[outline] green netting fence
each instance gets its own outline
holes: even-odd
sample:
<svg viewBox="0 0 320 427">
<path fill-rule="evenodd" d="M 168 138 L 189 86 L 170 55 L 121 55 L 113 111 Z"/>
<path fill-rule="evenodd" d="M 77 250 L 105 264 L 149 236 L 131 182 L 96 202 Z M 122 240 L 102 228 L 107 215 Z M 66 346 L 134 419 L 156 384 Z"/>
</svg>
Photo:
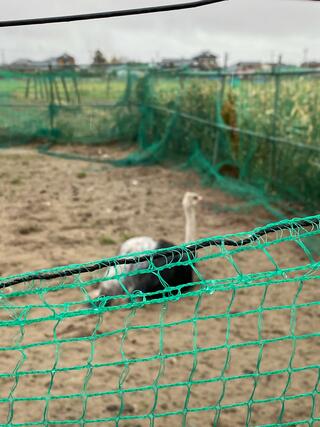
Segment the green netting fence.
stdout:
<svg viewBox="0 0 320 427">
<path fill-rule="evenodd" d="M 37 142 L 42 153 L 67 157 L 66 151 L 60 152 L 58 145 L 75 144 L 106 144 L 111 142 L 132 144 L 132 154 L 119 161 L 112 162 L 116 166 L 163 163 L 196 170 L 207 185 L 218 185 L 225 190 L 230 191 L 246 200 L 246 208 L 262 204 L 274 214 L 284 217 L 298 214 L 309 215 L 316 213 L 320 199 L 319 181 L 320 175 L 319 121 L 320 107 L 320 71 L 308 70 L 291 71 L 283 68 L 276 68 L 271 72 L 247 74 L 234 74 L 223 71 L 207 73 L 188 70 L 158 70 L 145 67 L 80 67 L 76 69 L 27 70 L 0 70 L 0 147 Z M 110 162 L 100 158 L 89 158 L 87 154 L 79 155 L 69 150 L 69 158 L 82 158 L 93 161 Z"/>
<path fill-rule="evenodd" d="M 245 233 L 214 237 L 167 249 L 102 260 L 98 262 L 57 268 L 0 279 L 0 426 L 25 426 L 71 425 L 122 426 L 317 426 L 320 422 L 320 366 L 319 299 L 320 259 L 309 251 L 306 243 L 310 237 L 320 239 L 320 215 L 299 220 L 283 221 Z M 156 294 L 131 291 L 128 285 L 133 277 L 139 281 L 148 274 L 161 281 L 163 288 Z M 167 271 L 188 265 L 193 271 L 193 281 L 175 286 L 165 280 Z M 121 284 L 121 292 L 93 297 L 91 292 L 104 281 L 115 280 Z M 104 276 L 109 267 L 112 273 Z"/>
</svg>

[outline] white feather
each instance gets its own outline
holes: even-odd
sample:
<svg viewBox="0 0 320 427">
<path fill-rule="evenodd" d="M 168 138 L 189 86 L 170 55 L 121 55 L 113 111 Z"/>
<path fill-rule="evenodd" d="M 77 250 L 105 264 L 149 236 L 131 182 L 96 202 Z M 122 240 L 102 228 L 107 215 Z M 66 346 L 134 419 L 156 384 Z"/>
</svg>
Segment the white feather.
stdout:
<svg viewBox="0 0 320 427">
<path fill-rule="evenodd" d="M 120 248 L 119 255 L 124 255 L 129 254 L 135 252 L 143 252 L 156 249 L 157 245 L 157 243 L 153 238 L 146 236 L 141 236 L 139 237 L 134 237 L 129 239 L 122 244 Z"/>
</svg>

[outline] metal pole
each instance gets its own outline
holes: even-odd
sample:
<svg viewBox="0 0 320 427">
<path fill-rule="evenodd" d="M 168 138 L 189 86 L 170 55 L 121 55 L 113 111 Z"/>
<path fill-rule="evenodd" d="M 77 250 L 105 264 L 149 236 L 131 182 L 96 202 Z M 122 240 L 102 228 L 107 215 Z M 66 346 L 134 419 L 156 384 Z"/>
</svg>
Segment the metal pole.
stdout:
<svg viewBox="0 0 320 427">
<path fill-rule="evenodd" d="M 58 103 L 60 106 L 61 104 L 61 98 L 59 88 L 58 82 L 56 78 L 53 78 L 54 87 L 56 92 Z"/>
<path fill-rule="evenodd" d="M 221 121 L 222 113 L 222 108 L 224 97 L 226 84 L 226 80 L 227 76 L 224 73 L 220 75 L 221 82 L 220 95 L 220 96 L 216 102 L 216 112 L 215 110 L 216 123 L 220 122 Z M 216 133 L 215 142 L 213 152 L 212 163 L 214 166 L 218 162 L 219 150 L 221 135 L 221 130 L 217 128 Z"/>
<path fill-rule="evenodd" d="M 54 91 L 53 82 L 52 67 L 53 66 L 49 65 L 49 81 L 50 93 L 49 112 L 50 128 L 52 132 L 54 128 Z"/>
<path fill-rule="evenodd" d="M 67 102 L 69 103 L 70 101 L 70 97 L 67 85 L 66 80 L 64 76 L 61 76 L 61 79 L 65 94 Z"/>
<path fill-rule="evenodd" d="M 282 60 L 281 54 L 278 59 L 278 64 L 274 67 L 273 71 L 274 75 L 275 90 L 274 103 L 274 108 L 272 128 L 272 136 L 277 138 L 278 134 L 278 120 L 280 104 L 281 86 L 281 76 L 278 67 L 281 66 Z M 272 144 L 270 164 L 270 169 L 269 186 L 273 189 L 273 184 L 276 179 L 276 155 L 277 149 L 275 140 Z"/>
<path fill-rule="evenodd" d="M 76 74 L 74 72 L 74 76 L 73 74 L 72 79 L 75 91 L 77 97 L 78 105 L 81 105 L 81 99 L 79 90 L 78 85 Z"/>
<path fill-rule="evenodd" d="M 42 75 L 39 72 L 38 79 L 39 86 L 40 92 L 40 98 L 43 100 L 45 97 Z"/>
<path fill-rule="evenodd" d="M 49 95 L 48 84 L 47 79 L 45 75 L 42 76 L 44 88 L 45 94 L 45 98 L 48 102 L 50 98 Z"/>
<path fill-rule="evenodd" d="M 33 81 L 34 79 L 34 85 L 35 99 L 38 100 L 38 82 L 37 75 L 35 75 Z"/>
<path fill-rule="evenodd" d="M 31 77 L 28 77 L 27 79 L 25 91 L 25 98 L 27 99 L 29 98 L 29 94 L 30 88 Z"/>
</svg>

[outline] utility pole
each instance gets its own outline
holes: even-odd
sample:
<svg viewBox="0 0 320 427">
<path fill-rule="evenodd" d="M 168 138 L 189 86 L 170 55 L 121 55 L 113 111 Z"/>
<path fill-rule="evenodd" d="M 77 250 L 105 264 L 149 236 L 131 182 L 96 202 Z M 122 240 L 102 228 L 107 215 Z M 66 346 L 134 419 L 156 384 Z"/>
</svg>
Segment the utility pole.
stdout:
<svg viewBox="0 0 320 427">
<path fill-rule="evenodd" d="M 274 60 L 275 54 L 273 50 L 271 50 L 270 54 L 270 58 L 271 64 L 274 64 Z"/>
<path fill-rule="evenodd" d="M 229 56 L 228 52 L 225 52 L 224 57 L 224 69 L 227 69 L 229 60 Z"/>
</svg>

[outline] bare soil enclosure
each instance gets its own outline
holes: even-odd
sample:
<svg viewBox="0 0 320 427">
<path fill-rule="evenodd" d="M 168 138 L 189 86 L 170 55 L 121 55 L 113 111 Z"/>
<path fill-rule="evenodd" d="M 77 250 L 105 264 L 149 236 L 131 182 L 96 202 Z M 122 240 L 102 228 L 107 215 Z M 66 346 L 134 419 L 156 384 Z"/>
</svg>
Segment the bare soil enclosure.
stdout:
<svg viewBox="0 0 320 427">
<path fill-rule="evenodd" d="M 29 423 L 33 425 L 61 425 L 84 426 L 86 420 L 98 420 L 87 425 L 138 427 L 154 425 L 158 427 L 183 425 L 183 414 L 156 418 L 152 425 L 148 416 L 152 411 L 157 414 L 181 411 L 186 406 L 196 409 L 186 415 L 187 425 L 191 427 L 205 427 L 213 424 L 217 411 L 199 409 L 219 405 L 231 407 L 222 410 L 216 425 L 224 427 L 273 424 L 279 422 L 303 425 L 302 421 L 320 416 L 319 396 L 310 396 L 318 380 L 318 369 L 308 369 L 298 372 L 260 376 L 257 382 L 242 376 L 256 371 L 265 372 L 319 364 L 320 341 L 314 337 L 301 342 L 289 339 L 260 346 L 243 346 L 231 350 L 228 356 L 226 349 L 189 354 L 194 347 L 194 327 L 197 327 L 197 348 L 237 343 L 280 337 L 290 337 L 292 330 L 291 309 L 265 312 L 262 317 L 257 314 L 229 319 L 224 313 L 258 309 L 264 297 L 264 306 L 292 305 L 300 283 L 293 282 L 279 286 L 270 286 L 265 296 L 263 286 L 239 290 L 234 296 L 232 291 L 217 292 L 201 297 L 187 297 L 176 302 L 149 305 L 130 314 L 127 310 L 111 311 L 102 316 L 88 316 L 62 321 L 33 323 L 22 331 L 17 328 L 1 327 L 1 346 L 47 342 L 52 343 L 26 349 L 23 355 L 18 351 L 0 351 L 0 373 L 13 373 L 12 377 L 0 378 L 0 425 Z M 184 191 L 195 191 L 203 196 L 204 202 L 198 212 L 198 237 L 205 237 L 250 230 L 271 218 L 260 208 L 251 213 L 216 212 L 213 208 L 218 205 L 231 206 L 239 201 L 221 191 L 202 187 L 196 174 L 155 167 L 116 168 L 107 165 L 54 158 L 38 154 L 33 148 L 4 150 L 0 152 L 1 172 L 0 208 L 1 212 L 0 275 L 5 276 L 43 268 L 91 261 L 115 255 L 122 240 L 137 235 L 148 235 L 181 243 L 184 237 L 184 219 L 181 202 Z M 306 256 L 299 246 L 287 244 L 274 246 L 272 256 L 281 267 L 307 264 Z M 270 260 L 259 251 L 239 253 L 236 261 L 244 273 L 271 270 Z M 297 311 L 295 334 L 300 335 L 316 332 L 319 324 L 318 305 Z M 99 419 L 118 416 L 121 404 L 119 398 L 113 394 L 95 398 L 92 394 L 121 388 L 134 390 L 123 397 L 123 413 L 129 417 L 141 415 L 145 419 L 98 423 Z M 202 276 L 209 279 L 231 277 L 231 263 L 203 263 L 200 268 Z M 299 303 L 319 300 L 319 290 L 311 279 L 299 294 Z M 110 146 L 102 148 L 87 147 L 79 151 L 102 156 L 121 157 L 126 153 Z M 72 398 L 28 401 L 18 400 L 12 405 L 1 403 L 1 399 L 43 396 L 77 395 Z M 57 291 L 49 302 L 79 301 L 79 290 Z M 221 314 L 221 318 L 175 325 L 180 320 L 193 318 L 196 311 L 198 316 Z M 124 325 L 156 325 L 160 322 L 173 324 L 164 328 L 154 327 L 123 332 Z M 135 392 L 134 387 L 179 383 L 173 387 Z M 249 402 L 253 397 L 267 402 L 253 405 L 251 419 L 247 419 L 249 404 L 231 406 L 239 402 Z M 305 397 L 287 400 L 281 417 L 283 393 L 293 396 L 306 393 Z M 158 354 L 162 342 L 163 352 L 171 357 L 149 361 L 149 357 Z M 130 364 L 127 370 L 123 360 L 146 358 L 146 362 Z M 91 369 L 91 365 L 115 361 L 113 366 Z M 56 338 L 75 339 L 65 344 L 51 345 Z M 191 379 L 201 381 L 190 389 L 186 384 Z M 55 369 L 77 367 L 72 371 L 61 371 L 51 374 Z M 26 372 L 17 382 L 14 374 L 18 371 Z M 30 294 L 22 303 L 36 303 Z M 32 369 L 46 373 L 28 375 Z M 280 397 L 276 402 L 268 403 L 270 397 Z M 91 393 L 90 399 L 85 399 L 85 393 Z M 19 297 L 11 302 L 19 305 Z M 232 381 L 220 380 L 232 376 Z M 217 382 L 205 382 L 217 377 Z M 106 330 L 115 332 L 105 336 Z M 94 334 L 98 339 L 89 340 Z M 185 351 L 185 355 L 174 355 Z"/>
</svg>

